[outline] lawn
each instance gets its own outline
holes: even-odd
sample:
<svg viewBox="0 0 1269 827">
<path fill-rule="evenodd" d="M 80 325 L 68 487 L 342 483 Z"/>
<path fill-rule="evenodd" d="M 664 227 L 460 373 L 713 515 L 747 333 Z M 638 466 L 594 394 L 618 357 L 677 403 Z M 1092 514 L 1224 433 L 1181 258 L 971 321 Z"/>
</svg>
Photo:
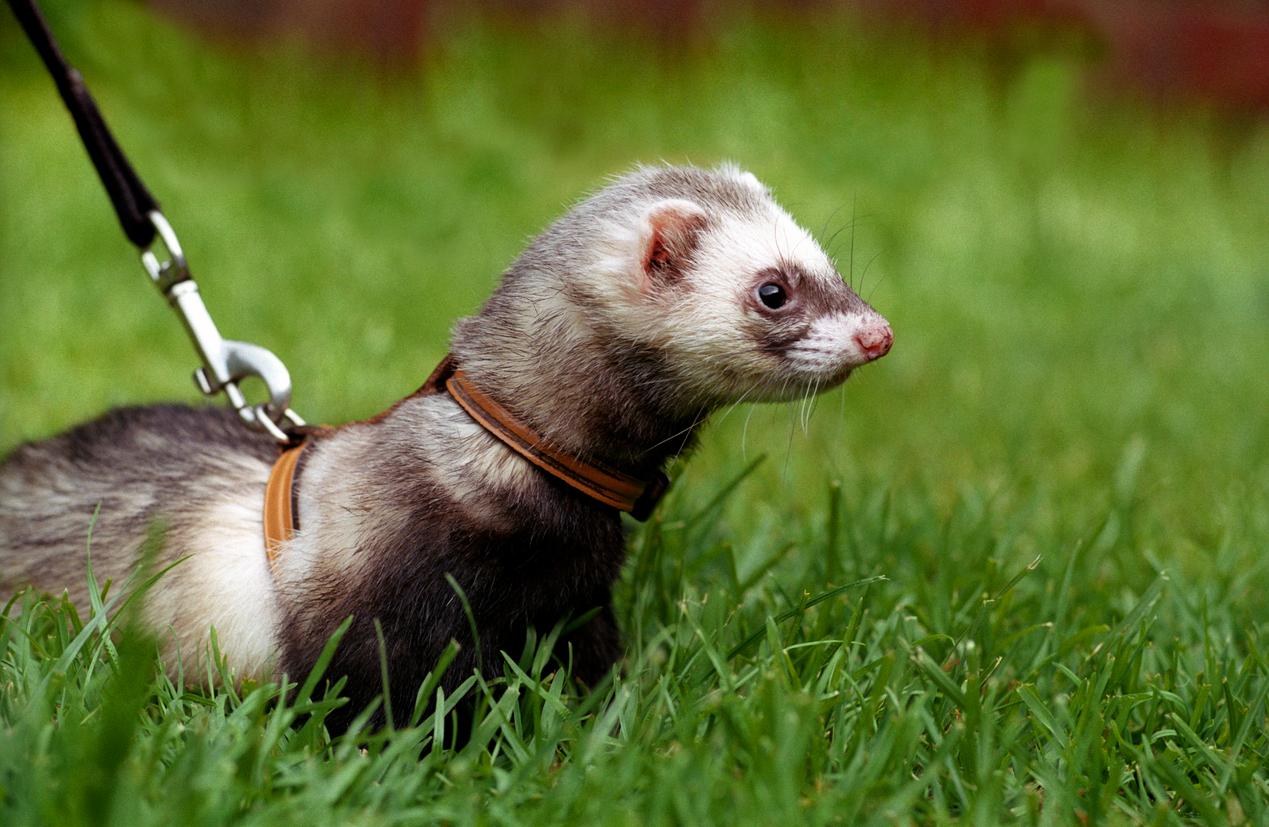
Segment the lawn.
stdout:
<svg viewBox="0 0 1269 827">
<path fill-rule="evenodd" d="M 589 695 L 546 667 L 533 643 L 507 655 L 507 674 L 472 676 L 460 694 L 479 708 L 466 746 L 448 748 L 445 715 L 430 715 L 403 729 L 328 737 L 321 716 L 338 698 L 317 675 L 288 703 L 277 686 L 175 686 L 160 674 L 150 641 L 125 629 L 127 612 L 75 612 L 28 594 L 0 620 L 0 824 L 667 823 L 1269 824 L 1269 610 L 1269 123 L 1179 106 L 1158 110 L 1085 88 L 1088 52 L 1054 43 L 1008 54 L 974 41 L 929 42 L 822 10 L 808 19 L 739 17 L 678 48 L 565 19 L 522 25 L 466 21 L 443 31 L 419 68 L 386 73 L 282 43 L 267 50 L 202 40 L 131 5 L 58 3 L 50 20 L 181 237 L 222 333 L 270 346 L 291 367 L 298 411 L 313 422 L 368 417 L 414 389 L 444 351 L 452 322 L 477 307 L 521 245 L 575 199 L 635 162 L 735 160 L 755 172 L 834 253 L 844 274 L 894 324 L 894 352 L 810 406 L 741 407 L 715 419 L 654 520 L 633 529 L 617 610 L 628 641 L 624 673 Z M 125 243 L 51 85 L 5 12 L 0 47 L 0 453 L 123 403 L 194 398 L 192 349 Z"/>
</svg>

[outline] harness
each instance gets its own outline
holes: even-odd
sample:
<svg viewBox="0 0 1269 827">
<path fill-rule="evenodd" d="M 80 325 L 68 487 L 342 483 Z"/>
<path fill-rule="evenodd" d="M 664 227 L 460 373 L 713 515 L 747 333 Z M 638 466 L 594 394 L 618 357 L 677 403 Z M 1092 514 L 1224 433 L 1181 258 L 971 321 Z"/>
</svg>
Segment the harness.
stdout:
<svg viewBox="0 0 1269 827">
<path fill-rule="evenodd" d="M 669 478 L 660 470 L 643 478 L 601 464 L 587 461 L 555 448 L 531 427 L 474 385 L 462 370 L 456 367 L 452 356 L 446 356 L 414 396 L 448 393 L 471 418 L 491 435 L 540 470 L 599 503 L 631 514 L 636 520 L 646 520 L 669 487 Z M 316 433 L 308 433 L 296 444 L 282 447 L 270 473 L 265 493 L 263 523 L 266 553 L 271 567 L 275 566 L 282 548 L 299 527 L 298 477 L 312 442 L 321 437 Z"/>
</svg>

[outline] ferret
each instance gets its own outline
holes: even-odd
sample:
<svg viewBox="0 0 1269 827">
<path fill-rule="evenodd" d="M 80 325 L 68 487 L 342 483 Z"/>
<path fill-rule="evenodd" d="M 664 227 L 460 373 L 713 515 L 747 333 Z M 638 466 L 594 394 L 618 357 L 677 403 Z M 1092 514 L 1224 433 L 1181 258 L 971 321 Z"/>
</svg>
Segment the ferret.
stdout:
<svg viewBox="0 0 1269 827">
<path fill-rule="evenodd" d="M 124 583 L 154 525 L 163 528 L 158 567 L 173 564 L 144 597 L 143 622 L 164 641 L 167 662 L 201 663 L 214 628 L 219 650 L 239 679 L 306 675 L 335 629 L 352 617 L 327 674 L 346 677 L 351 709 L 360 709 L 381 692 L 380 626 L 390 674 L 393 710 L 410 712 L 417 687 L 452 640 L 460 646 L 443 682 L 450 690 L 474 670 L 501 673 L 501 651 L 520 652 L 528 627 L 549 630 L 562 619 L 591 617 L 564 637 L 560 657 L 584 685 L 602 679 L 622 656 L 609 596 L 626 554 L 619 511 L 561 482 L 512 450 L 443 391 L 409 396 L 376 418 L 318 432 L 310 441 L 293 489 L 299 527 L 269 563 L 262 531 L 262 499 L 278 448 L 267 436 L 250 432 L 229 409 L 161 405 L 117 409 L 59 436 L 17 448 L 0 468 L 0 594 L 28 585 L 60 594 L 86 609 L 85 542 L 90 528 L 95 577 Z M 728 164 L 713 170 L 679 166 L 642 167 L 614 180 L 553 223 L 512 263 L 487 303 L 453 330 L 450 357 L 471 382 L 557 450 L 582 462 L 649 476 L 689 448 L 709 412 L 740 400 L 789 400 L 837 386 L 855 369 L 888 353 L 893 337 L 887 321 L 850 289 L 820 245 L 787 214 L 754 175 Z"/>
</svg>

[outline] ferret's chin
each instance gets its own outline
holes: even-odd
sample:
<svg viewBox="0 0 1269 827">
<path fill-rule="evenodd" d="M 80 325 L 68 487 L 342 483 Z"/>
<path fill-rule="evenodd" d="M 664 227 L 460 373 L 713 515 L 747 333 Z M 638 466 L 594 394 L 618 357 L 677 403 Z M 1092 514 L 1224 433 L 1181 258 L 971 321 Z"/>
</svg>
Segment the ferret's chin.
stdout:
<svg viewBox="0 0 1269 827">
<path fill-rule="evenodd" d="M 753 401 L 777 403 L 804 399 L 809 395 L 823 393 L 844 383 L 852 374 L 854 366 L 846 366 L 835 370 L 821 371 L 802 370 L 779 376 L 767 377 L 749 397 Z"/>
<path fill-rule="evenodd" d="M 850 378 L 856 366 L 847 364 L 832 371 L 820 381 L 818 387 L 821 392 L 834 388 L 842 384 Z"/>
<path fill-rule="evenodd" d="M 850 367 L 803 377 L 800 382 L 801 386 L 801 391 L 792 395 L 795 399 L 804 397 L 808 394 L 819 394 L 830 390 L 844 383 L 851 376 L 852 370 Z"/>
</svg>

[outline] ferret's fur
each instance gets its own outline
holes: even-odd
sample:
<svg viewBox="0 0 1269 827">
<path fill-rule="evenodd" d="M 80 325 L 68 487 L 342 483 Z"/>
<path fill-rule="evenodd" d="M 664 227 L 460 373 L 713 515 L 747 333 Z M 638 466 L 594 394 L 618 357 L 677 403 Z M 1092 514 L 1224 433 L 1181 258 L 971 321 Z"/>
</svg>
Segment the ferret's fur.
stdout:
<svg viewBox="0 0 1269 827">
<path fill-rule="evenodd" d="M 348 691 L 358 709 L 381 690 L 376 618 L 382 626 L 396 710 L 410 710 L 418 683 L 451 639 L 462 646 L 446 677 L 451 686 L 477 668 L 500 671 L 500 650 L 520 651 L 527 626 L 549 629 L 562 617 L 600 611 L 566 639 L 575 675 L 586 682 L 601 678 L 621 654 L 609 593 L 625 557 L 620 515 L 542 473 L 483 430 L 446 394 L 410 396 L 376 419 L 344 426 L 311 443 L 298 485 L 299 531 L 280 553 L 275 574 L 265 560 L 261 498 L 277 448 L 223 409 L 162 406 L 122 409 L 52 439 L 18 448 L 0 469 L 0 593 L 30 583 L 86 604 L 83 549 L 93 513 L 92 559 L 97 577 L 123 583 L 155 523 L 166 532 L 159 565 L 184 557 L 148 592 L 144 619 L 187 664 L 203 655 L 213 626 L 221 649 L 238 676 L 304 675 L 340 621 L 353 616 L 330 673 L 349 676 Z M 685 449 L 710 410 L 735 401 L 792 398 L 829 387 L 889 348 L 891 332 L 883 319 L 851 291 L 817 243 L 784 212 L 752 174 L 727 166 L 711 171 L 687 167 L 639 168 L 582 202 L 538 237 L 513 264 L 480 312 L 456 325 L 451 351 L 472 382 L 565 452 L 637 473 L 652 472 Z M 763 306 L 757 288 L 774 282 L 788 299 L 778 310 Z M 477 646 L 464 608 L 446 574 L 460 584 L 478 628 Z"/>
</svg>

